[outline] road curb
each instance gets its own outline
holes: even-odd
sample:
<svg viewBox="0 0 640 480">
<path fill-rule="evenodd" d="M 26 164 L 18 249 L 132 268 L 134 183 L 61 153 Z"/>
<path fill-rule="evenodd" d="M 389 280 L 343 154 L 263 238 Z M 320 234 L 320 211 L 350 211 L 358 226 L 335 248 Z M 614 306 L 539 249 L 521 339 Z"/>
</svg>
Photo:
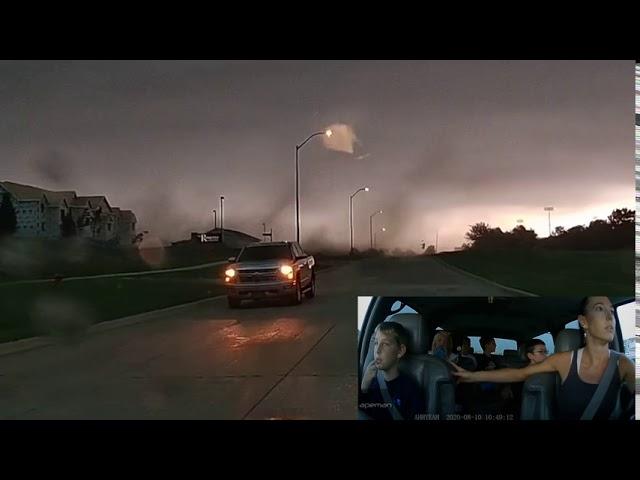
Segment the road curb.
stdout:
<svg viewBox="0 0 640 480">
<path fill-rule="evenodd" d="M 51 345 L 55 342 L 46 337 L 32 337 L 0 344 L 0 356 L 8 355 L 34 349 Z"/>
<path fill-rule="evenodd" d="M 87 329 L 86 334 L 91 335 L 144 322 L 155 315 L 194 306 L 203 303 L 225 296 L 226 295 L 218 295 L 216 296 L 154 310 L 102 322 L 93 325 Z M 39 337 L 32 337 L 4 343 L 0 343 L 0 356 L 8 355 L 27 351 L 35 349 L 58 344 L 55 338 L 41 336 Z"/>
<path fill-rule="evenodd" d="M 64 282 L 90 280 L 95 279 L 144 276 L 189 271 L 204 269 L 226 264 L 228 261 L 217 261 L 204 264 L 168 269 L 150 270 L 131 272 L 125 272 L 106 274 L 83 276 L 62 277 L 61 281 Z M 47 278 L 43 279 L 22 280 L 11 282 L 4 282 L 0 283 L 0 286 L 5 285 L 20 285 L 27 284 L 50 283 L 54 282 L 55 278 Z"/>
<path fill-rule="evenodd" d="M 88 328 L 86 334 L 90 335 L 132 325 L 146 321 L 151 317 L 157 314 L 165 313 L 203 303 L 226 296 L 226 294 L 216 296 L 154 310 L 102 322 L 95 324 Z M 56 340 L 52 338 L 43 336 L 39 337 L 32 337 L 4 343 L 0 343 L 0 356 L 8 355 L 27 351 L 57 344 Z M 317 271 L 317 274 L 345 266 L 343 265 L 337 265 Z"/>
<path fill-rule="evenodd" d="M 538 297 L 539 295 L 529 292 L 506 286 L 472 273 L 450 264 L 445 261 L 434 256 L 433 259 L 447 267 L 457 272 L 500 288 L 525 296 L 532 297 Z"/>
</svg>

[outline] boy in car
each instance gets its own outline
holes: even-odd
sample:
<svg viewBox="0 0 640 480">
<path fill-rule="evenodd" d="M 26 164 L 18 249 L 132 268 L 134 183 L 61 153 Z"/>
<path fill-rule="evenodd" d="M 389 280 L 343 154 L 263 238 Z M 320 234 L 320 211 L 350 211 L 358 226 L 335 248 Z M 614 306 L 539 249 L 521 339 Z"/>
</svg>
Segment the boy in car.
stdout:
<svg viewBox="0 0 640 480">
<path fill-rule="evenodd" d="M 411 377 L 401 372 L 399 368 L 400 361 L 408 352 L 410 335 L 407 330 L 400 324 L 396 322 L 383 322 L 375 329 L 374 359 L 366 368 L 362 379 L 360 391 L 360 407 L 370 418 L 384 420 L 413 420 L 418 415 L 424 413 L 425 409 L 423 396 L 418 386 Z"/>
</svg>

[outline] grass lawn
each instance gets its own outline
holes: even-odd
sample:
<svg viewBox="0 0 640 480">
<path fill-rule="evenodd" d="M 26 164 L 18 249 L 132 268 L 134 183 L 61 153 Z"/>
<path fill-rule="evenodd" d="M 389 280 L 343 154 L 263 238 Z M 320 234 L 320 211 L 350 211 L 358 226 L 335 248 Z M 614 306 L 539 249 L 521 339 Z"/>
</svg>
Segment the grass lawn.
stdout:
<svg viewBox="0 0 640 480">
<path fill-rule="evenodd" d="M 552 296 L 573 295 L 594 295 L 633 296 L 635 291 L 634 250 L 592 251 L 564 251 L 539 249 L 526 251 L 509 250 L 486 252 L 472 250 L 439 254 L 437 258 L 464 270 L 504 285 L 542 295 Z"/>
<path fill-rule="evenodd" d="M 145 276 L 95 279 L 63 282 L 55 287 L 52 283 L 24 284 L 0 284 L 0 342 L 4 342 L 44 334 L 58 334 L 76 325 L 84 326 L 105 321 L 224 294 L 224 288 L 215 282 L 216 276 L 206 276 L 206 272 L 200 270 L 192 272 L 180 272 L 180 274 L 161 274 Z"/>
<path fill-rule="evenodd" d="M 137 276 L 64 281 L 56 286 L 51 282 L 24 284 L 0 283 L 0 343 L 43 334 L 59 333 L 76 324 L 80 327 L 105 321 L 224 294 L 224 287 L 218 283 L 223 277 L 225 264 L 201 269 Z M 318 270 L 347 263 L 346 258 L 323 258 Z"/>
<path fill-rule="evenodd" d="M 159 269 L 166 269 L 203 264 L 223 260 L 235 255 L 238 250 L 215 244 L 185 244 L 166 247 L 140 250 L 129 247 L 108 247 L 79 239 L 65 240 L 25 239 L 12 239 L 0 241 L 0 282 L 33 279 L 51 278 L 58 274 L 67 277 L 145 271 Z"/>
</svg>

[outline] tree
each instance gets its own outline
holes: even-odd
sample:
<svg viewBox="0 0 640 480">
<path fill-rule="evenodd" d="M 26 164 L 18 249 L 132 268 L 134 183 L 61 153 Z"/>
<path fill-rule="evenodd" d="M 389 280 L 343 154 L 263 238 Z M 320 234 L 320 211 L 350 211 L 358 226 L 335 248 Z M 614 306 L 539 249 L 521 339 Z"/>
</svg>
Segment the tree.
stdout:
<svg viewBox="0 0 640 480">
<path fill-rule="evenodd" d="M 615 228 L 622 225 L 627 224 L 633 224 L 635 221 L 635 211 L 625 208 L 620 209 L 615 209 L 608 217 L 608 222 Z"/>
<path fill-rule="evenodd" d="M 17 228 L 17 219 L 14 207 L 9 194 L 5 193 L 2 197 L 2 201 L 0 205 L 0 236 L 6 235 L 10 235 L 14 234 Z"/>
<path fill-rule="evenodd" d="M 489 225 L 483 222 L 480 222 L 470 226 L 471 230 L 464 236 L 469 240 L 475 242 L 488 235 L 492 231 Z"/>
<path fill-rule="evenodd" d="M 530 229 L 526 229 L 523 225 L 519 225 L 512 230 L 510 239 L 508 239 L 508 243 L 510 246 L 530 248 L 536 243 L 537 235 L 534 230 Z"/>
<path fill-rule="evenodd" d="M 430 245 L 426 248 L 425 253 L 427 255 L 435 255 L 436 253 L 435 247 L 434 245 Z"/>
<path fill-rule="evenodd" d="M 556 226 L 552 235 L 557 237 L 565 234 L 566 232 L 563 226 L 558 226 L 557 227 Z"/>
</svg>

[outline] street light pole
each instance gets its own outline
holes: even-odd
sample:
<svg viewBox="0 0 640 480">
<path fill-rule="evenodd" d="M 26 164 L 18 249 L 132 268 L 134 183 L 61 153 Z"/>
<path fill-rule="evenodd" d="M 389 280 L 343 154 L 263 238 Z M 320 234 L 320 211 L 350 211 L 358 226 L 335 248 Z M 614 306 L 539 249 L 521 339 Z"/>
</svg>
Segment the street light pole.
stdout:
<svg viewBox="0 0 640 480">
<path fill-rule="evenodd" d="M 370 245 L 373 250 L 373 229 L 372 225 L 373 217 L 378 214 L 382 214 L 383 212 L 384 211 L 380 210 L 375 212 L 370 216 Z"/>
<path fill-rule="evenodd" d="M 216 209 L 213 209 L 214 221 L 214 231 L 217 227 L 217 213 Z"/>
<path fill-rule="evenodd" d="M 350 229 L 350 254 L 353 254 L 354 250 L 353 229 L 353 199 L 360 191 L 364 191 L 368 192 L 370 187 L 366 186 L 360 188 L 353 193 L 350 197 L 349 201 Z"/>
<path fill-rule="evenodd" d="M 223 211 L 224 205 L 224 196 L 220 196 L 220 200 L 221 220 L 221 227 L 220 240 L 221 244 L 224 243 L 224 228 L 223 224 L 224 216 L 224 209 Z"/>
<path fill-rule="evenodd" d="M 382 227 L 382 228 L 374 233 L 374 244 L 373 242 L 374 248 L 375 248 L 377 241 L 377 233 L 382 232 L 386 232 L 386 228 L 384 227 Z"/>
<path fill-rule="evenodd" d="M 549 207 L 544 207 L 544 210 L 548 212 L 549 231 L 549 237 L 551 237 L 551 230 L 550 215 L 552 210 L 553 212 L 554 208 L 555 207 L 551 206 Z"/>
<path fill-rule="evenodd" d="M 295 146 L 295 207 L 296 239 L 297 242 L 300 243 L 300 211 L 299 188 L 299 150 L 312 138 L 319 135 L 325 135 L 329 138 L 332 134 L 332 131 L 329 129 L 327 130 L 313 133 L 308 137 L 300 144 Z"/>
</svg>

